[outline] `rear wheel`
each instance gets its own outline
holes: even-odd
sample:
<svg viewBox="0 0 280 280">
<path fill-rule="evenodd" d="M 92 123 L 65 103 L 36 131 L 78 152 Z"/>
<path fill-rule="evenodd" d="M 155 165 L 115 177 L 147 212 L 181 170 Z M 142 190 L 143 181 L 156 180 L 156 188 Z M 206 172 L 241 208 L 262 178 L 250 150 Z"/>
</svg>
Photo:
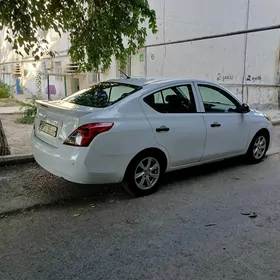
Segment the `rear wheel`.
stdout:
<svg viewBox="0 0 280 280">
<path fill-rule="evenodd" d="M 268 141 L 269 143 L 268 137 L 266 132 L 259 132 L 254 138 L 251 143 L 247 152 L 246 156 L 250 163 L 258 163 L 262 161 L 266 154 L 268 147 Z"/>
<path fill-rule="evenodd" d="M 123 182 L 123 186 L 127 192 L 131 195 L 136 196 L 143 196 L 148 195 L 153 193 L 157 190 L 161 176 L 163 172 L 163 165 L 161 159 L 158 155 L 140 155 L 133 160 L 130 164 L 127 170 L 125 178 Z"/>
</svg>

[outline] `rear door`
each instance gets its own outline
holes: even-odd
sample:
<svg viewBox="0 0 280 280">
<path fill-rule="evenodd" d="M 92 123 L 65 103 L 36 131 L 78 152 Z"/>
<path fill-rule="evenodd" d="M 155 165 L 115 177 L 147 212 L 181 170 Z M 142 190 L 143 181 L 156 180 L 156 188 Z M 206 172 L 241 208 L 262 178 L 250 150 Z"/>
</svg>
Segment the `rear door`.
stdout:
<svg viewBox="0 0 280 280">
<path fill-rule="evenodd" d="M 244 152 L 248 144 L 250 135 L 249 122 L 249 118 L 248 114 L 240 113 L 236 110 L 240 105 L 239 101 L 231 94 L 222 88 L 211 84 L 203 83 L 198 83 L 196 86 L 201 98 L 205 112 L 203 114 L 207 131 L 206 145 L 204 151 L 203 160 L 208 160 L 237 155 Z"/>
<path fill-rule="evenodd" d="M 166 88 L 145 96 L 141 102 L 145 114 L 152 128 L 157 143 L 163 147 L 168 151 L 170 158 L 172 167 L 177 167 L 200 161 L 202 157 L 206 138 L 206 129 L 202 113 L 197 113 L 196 103 L 193 84 L 189 83 L 190 84 L 183 84 Z"/>
</svg>

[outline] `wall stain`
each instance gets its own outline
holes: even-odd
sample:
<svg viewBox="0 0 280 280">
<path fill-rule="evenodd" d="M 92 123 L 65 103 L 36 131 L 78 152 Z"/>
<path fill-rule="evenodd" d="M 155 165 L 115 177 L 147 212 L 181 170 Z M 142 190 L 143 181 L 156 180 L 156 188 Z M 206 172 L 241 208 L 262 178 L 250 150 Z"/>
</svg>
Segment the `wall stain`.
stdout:
<svg viewBox="0 0 280 280">
<path fill-rule="evenodd" d="M 279 43 L 276 51 L 275 66 L 275 83 L 279 85 L 280 83 L 280 45 Z M 278 109 L 280 109 L 280 89 L 278 89 L 278 97 L 277 95 L 278 103 Z"/>
<path fill-rule="evenodd" d="M 278 44 L 278 46 L 276 50 L 275 59 L 275 82 L 276 84 L 280 84 L 280 44 Z"/>
</svg>

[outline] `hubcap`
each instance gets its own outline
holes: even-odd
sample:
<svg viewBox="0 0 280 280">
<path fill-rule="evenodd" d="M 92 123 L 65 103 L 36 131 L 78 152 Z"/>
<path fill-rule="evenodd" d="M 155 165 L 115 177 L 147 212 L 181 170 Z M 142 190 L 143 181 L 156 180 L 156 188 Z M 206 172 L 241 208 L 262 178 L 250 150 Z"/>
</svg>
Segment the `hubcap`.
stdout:
<svg viewBox="0 0 280 280">
<path fill-rule="evenodd" d="M 139 188 L 143 190 L 147 190 L 153 187 L 157 182 L 160 176 L 160 165 L 157 159 L 156 159 L 152 157 L 148 157 L 144 159 L 137 165 L 135 172 L 135 177 L 134 175 L 135 182 L 138 187 Z"/>
<path fill-rule="evenodd" d="M 266 147 L 267 143 L 266 142 L 266 138 L 263 136 L 259 136 L 256 140 L 253 147 L 253 155 L 257 160 L 262 158 L 266 151 Z"/>
</svg>

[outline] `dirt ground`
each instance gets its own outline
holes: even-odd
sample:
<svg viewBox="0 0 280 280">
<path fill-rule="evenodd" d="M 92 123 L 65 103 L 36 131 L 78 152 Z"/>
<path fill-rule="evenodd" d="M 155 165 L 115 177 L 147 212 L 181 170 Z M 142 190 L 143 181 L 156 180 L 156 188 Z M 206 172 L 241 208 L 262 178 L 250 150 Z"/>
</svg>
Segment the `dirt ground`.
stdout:
<svg viewBox="0 0 280 280">
<path fill-rule="evenodd" d="M 15 123 L 16 119 L 20 117 L 20 114 L 4 115 L 0 114 L 0 118 L 2 122 L 7 139 L 9 145 L 11 150 L 11 154 L 13 155 L 22 154 L 30 154 L 31 152 L 30 140 L 29 140 L 32 130 L 32 125 L 22 124 Z"/>
<path fill-rule="evenodd" d="M 0 107 L 9 107 L 20 106 L 20 102 L 14 98 L 1 98 L 0 101 Z"/>
</svg>

